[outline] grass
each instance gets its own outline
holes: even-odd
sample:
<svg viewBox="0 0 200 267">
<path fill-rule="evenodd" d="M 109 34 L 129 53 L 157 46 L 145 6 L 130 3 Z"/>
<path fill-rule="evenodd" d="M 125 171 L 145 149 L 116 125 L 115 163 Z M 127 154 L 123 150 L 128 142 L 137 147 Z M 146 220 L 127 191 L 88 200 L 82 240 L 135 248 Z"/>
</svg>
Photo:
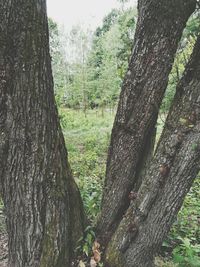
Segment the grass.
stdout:
<svg viewBox="0 0 200 267">
<path fill-rule="evenodd" d="M 105 112 L 103 117 L 102 113 L 94 110 L 88 110 L 86 118 L 83 112 L 66 109 L 62 109 L 60 113 L 61 115 L 61 122 L 63 129 L 66 144 L 68 151 L 70 164 L 73 171 L 74 177 L 79 186 L 88 217 L 94 222 L 99 211 L 100 207 L 102 187 L 105 174 L 105 170 L 107 153 L 114 116 L 110 111 Z"/>
<path fill-rule="evenodd" d="M 101 197 L 106 164 L 107 150 L 109 143 L 112 126 L 114 118 L 114 114 L 108 111 L 104 113 L 104 117 L 101 116 L 101 111 L 89 110 L 86 117 L 81 111 L 77 111 L 66 109 L 62 109 L 60 113 L 61 115 L 61 121 L 68 150 L 69 159 L 73 172 L 75 178 L 79 186 L 87 214 L 94 224 L 100 208 Z M 167 267 L 171 266 L 188 267 L 199 266 L 197 265 L 188 265 L 187 263 L 191 254 L 193 258 L 199 258 L 199 253 L 198 248 L 200 241 L 200 189 L 200 180 L 198 177 L 186 198 L 184 204 L 170 233 L 163 245 L 164 255 L 168 252 L 173 255 L 174 263 L 169 261 L 165 262 L 159 259 L 159 266 L 163 266 Z M 161 134 L 164 121 L 166 116 L 159 116 L 157 127 L 157 141 Z M 183 246 L 185 243 L 189 243 L 188 247 Z M 188 238 L 190 242 L 185 242 Z"/>
<path fill-rule="evenodd" d="M 102 117 L 101 111 L 89 110 L 86 117 L 81 111 L 76 111 L 62 108 L 60 111 L 60 117 L 68 153 L 69 160 L 75 179 L 79 186 L 87 214 L 93 224 L 95 224 L 98 213 L 99 213 L 103 183 L 105 175 L 106 160 L 111 131 L 114 119 L 114 114 L 107 110 Z M 166 261 L 160 258 L 157 259 L 157 266 L 162 267 L 195 267 L 200 266 L 198 264 L 200 252 L 200 184 L 200 178 L 197 178 L 193 186 L 185 199 L 184 204 L 170 233 L 163 245 L 164 252 L 168 251 L 174 262 Z M 159 118 L 157 140 L 162 132 L 163 120 Z M 0 232 L 5 230 L 5 225 L 0 219 Z M 0 198 L 0 213 L 3 208 L 3 204 Z"/>
</svg>

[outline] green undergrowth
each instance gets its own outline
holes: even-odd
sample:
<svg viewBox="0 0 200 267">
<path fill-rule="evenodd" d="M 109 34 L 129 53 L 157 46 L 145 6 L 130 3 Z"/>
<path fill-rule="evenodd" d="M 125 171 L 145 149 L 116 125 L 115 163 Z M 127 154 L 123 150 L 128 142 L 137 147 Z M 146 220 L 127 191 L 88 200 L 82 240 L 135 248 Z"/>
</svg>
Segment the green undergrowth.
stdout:
<svg viewBox="0 0 200 267">
<path fill-rule="evenodd" d="M 73 171 L 74 176 L 79 186 L 87 214 L 90 219 L 92 224 L 94 225 L 99 211 L 102 191 L 103 181 L 105 174 L 106 159 L 107 155 L 107 150 L 109 143 L 111 130 L 114 118 L 114 114 L 108 110 L 104 112 L 104 116 L 103 117 L 101 111 L 95 110 L 91 110 L 87 111 L 87 117 L 83 112 L 67 109 L 61 109 L 60 114 L 61 122 L 63 129 L 69 156 L 69 160 Z M 168 261 L 166 262 L 159 259 L 160 266 L 167 267 L 173 266 L 182 267 L 200 267 L 199 257 L 200 249 L 200 178 L 197 178 L 193 186 L 185 199 L 184 204 L 167 239 L 163 244 L 162 253 L 165 257 L 170 258 L 174 262 Z M 161 115 L 158 120 L 158 127 L 157 140 L 161 133 L 163 124 L 166 116 L 165 115 Z"/>
<path fill-rule="evenodd" d="M 61 109 L 61 123 L 64 130 L 64 134 L 69 156 L 69 160 L 75 179 L 79 186 L 88 217 L 94 222 L 99 211 L 100 207 L 101 195 L 104 177 L 105 177 L 105 166 L 107 154 L 107 150 L 109 142 L 111 129 L 113 122 L 114 115 L 110 111 L 104 112 L 104 116 L 102 116 L 102 112 L 97 110 L 88 110 L 86 117 L 83 112 L 66 109 Z"/>
<path fill-rule="evenodd" d="M 109 110 L 105 110 L 103 117 L 101 111 L 95 110 L 88 110 L 86 117 L 83 112 L 63 108 L 59 110 L 60 115 L 60 119 L 62 126 L 68 151 L 68 155 L 75 180 L 79 186 L 87 214 L 91 222 L 91 226 L 87 230 L 85 235 L 84 244 L 81 250 L 87 255 L 91 249 L 95 235 L 93 230 L 100 207 L 103 182 L 105 175 L 106 160 L 111 130 L 114 118 L 114 113 Z M 187 196 L 170 233 L 163 244 L 161 254 L 163 258 L 158 257 L 156 266 L 163 267 L 200 267 L 200 177 L 198 177 Z M 3 209 L 3 204 L 0 198 L 0 232 L 5 231 L 5 225 L 1 218 L 1 213 Z M 160 136 L 164 119 L 161 117 L 158 122 L 158 134 L 157 139 Z"/>
<path fill-rule="evenodd" d="M 171 231 L 167 239 L 163 245 L 166 251 L 172 252 L 173 261 L 178 264 L 179 267 L 200 267 L 200 177 L 198 176 L 194 183 L 194 184 L 187 196 L 184 202 L 184 204 L 179 213 Z"/>
</svg>

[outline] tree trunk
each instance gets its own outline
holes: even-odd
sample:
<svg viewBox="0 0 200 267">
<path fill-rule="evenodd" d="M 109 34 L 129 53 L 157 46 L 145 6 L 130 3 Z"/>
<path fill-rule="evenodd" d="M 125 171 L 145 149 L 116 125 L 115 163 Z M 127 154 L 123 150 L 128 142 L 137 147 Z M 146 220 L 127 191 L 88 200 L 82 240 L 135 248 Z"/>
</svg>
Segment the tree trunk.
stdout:
<svg viewBox="0 0 200 267">
<path fill-rule="evenodd" d="M 3 16 L 0 21 L 0 100 L 1 107 L 0 114 L 0 168 L 1 191 L 5 205 L 9 238 L 9 267 L 58 267 L 70 266 L 75 246 L 84 229 L 84 214 L 79 192 L 73 179 L 67 157 L 63 135 L 61 130 L 54 98 L 52 72 L 49 51 L 49 44 L 48 29 L 45 0 L 11 0 L 7 1 L 1 1 L 0 5 Z"/>
<path fill-rule="evenodd" d="M 200 98 L 199 94 L 200 82 L 200 36 L 197 41 L 190 61 L 187 66 L 182 79 L 177 87 L 177 91 L 160 140 L 155 154 L 149 169 L 144 178 L 141 186 L 135 199 L 131 204 L 107 248 L 106 257 L 107 266 L 112 267 L 145 267 L 154 266 L 154 257 L 171 227 L 183 202 L 184 198 L 189 190 L 200 169 Z"/>
<path fill-rule="evenodd" d="M 164 95 L 177 47 L 188 18 L 195 9 L 195 0 L 172 0 L 168 1 L 162 0 L 139 0 L 139 14 L 134 43 L 134 47 L 128 70 L 123 84 L 117 113 L 112 132 L 111 141 L 108 154 L 105 185 L 102 202 L 102 209 L 97 228 L 98 234 L 105 244 L 111 237 L 129 205 L 128 195 L 136 183 L 140 185 L 141 181 L 137 181 L 143 165 L 143 154 L 147 154 L 145 145 L 149 139 L 153 139 L 154 128 L 157 121 L 158 111 Z"/>
</svg>

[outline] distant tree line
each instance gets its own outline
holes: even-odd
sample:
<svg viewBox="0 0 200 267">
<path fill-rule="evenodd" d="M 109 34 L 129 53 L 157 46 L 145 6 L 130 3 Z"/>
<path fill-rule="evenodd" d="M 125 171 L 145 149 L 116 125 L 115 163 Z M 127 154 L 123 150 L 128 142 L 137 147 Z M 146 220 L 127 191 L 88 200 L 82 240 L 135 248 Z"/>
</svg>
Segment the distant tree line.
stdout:
<svg viewBox="0 0 200 267">
<path fill-rule="evenodd" d="M 100 108 L 113 108 L 117 105 L 121 84 L 127 69 L 129 58 L 131 54 L 137 16 L 137 12 L 135 8 L 125 8 L 126 1 L 121 1 L 122 5 L 120 9 L 113 9 L 103 20 L 102 26 L 97 28 L 94 33 L 90 30 L 85 30 L 79 25 L 74 26 L 68 35 L 62 32 L 54 21 L 49 18 L 50 38 L 50 45 L 54 78 L 55 92 L 58 105 L 76 109 L 82 109 L 85 113 L 87 109 Z M 165 97 L 160 111 L 166 112 L 168 111 L 175 92 L 176 84 L 180 79 L 186 64 L 191 53 L 198 33 L 199 23 L 199 15 L 197 10 L 190 19 L 184 32 L 176 57 L 172 71 L 169 77 L 169 82 Z"/>
<path fill-rule="evenodd" d="M 74 26 L 63 42 L 62 38 L 63 33 L 59 32 L 58 25 L 49 18 L 50 36 L 50 40 L 53 70 L 54 74 L 55 92 L 58 104 L 73 108 L 81 108 L 84 110 L 97 107 L 114 107 L 117 102 L 122 81 L 128 65 L 128 62 L 131 52 L 134 34 L 136 17 L 136 12 L 134 8 L 129 8 L 125 10 L 121 10 L 114 9 L 104 18 L 102 26 L 97 28 L 93 34 L 90 30 L 84 30 L 78 25 Z M 70 51 L 70 55 L 66 55 L 66 50 Z"/>
</svg>

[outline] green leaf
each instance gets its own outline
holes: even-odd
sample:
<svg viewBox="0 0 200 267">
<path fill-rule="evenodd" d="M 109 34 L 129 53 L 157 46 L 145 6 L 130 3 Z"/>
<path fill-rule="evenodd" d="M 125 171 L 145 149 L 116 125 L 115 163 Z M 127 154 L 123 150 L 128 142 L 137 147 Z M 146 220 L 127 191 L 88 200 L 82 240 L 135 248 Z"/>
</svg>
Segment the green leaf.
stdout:
<svg viewBox="0 0 200 267">
<path fill-rule="evenodd" d="M 89 248 L 87 244 L 84 244 L 83 248 L 83 252 L 86 254 L 87 258 L 89 254 Z"/>
<path fill-rule="evenodd" d="M 177 263 L 182 263 L 184 261 L 184 257 L 182 255 L 178 254 L 174 254 L 173 257 L 174 262 Z"/>
</svg>

